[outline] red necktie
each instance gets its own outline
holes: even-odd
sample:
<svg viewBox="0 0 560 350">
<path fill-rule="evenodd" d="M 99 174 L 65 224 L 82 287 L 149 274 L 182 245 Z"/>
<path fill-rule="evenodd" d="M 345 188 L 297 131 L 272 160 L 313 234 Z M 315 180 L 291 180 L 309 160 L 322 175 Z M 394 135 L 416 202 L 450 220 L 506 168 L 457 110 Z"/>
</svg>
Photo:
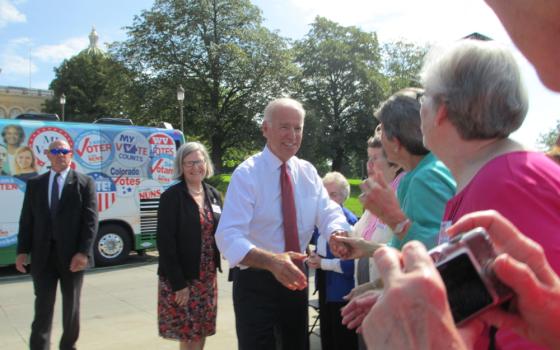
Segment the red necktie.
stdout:
<svg viewBox="0 0 560 350">
<path fill-rule="evenodd" d="M 286 163 L 283 163 L 281 167 L 280 181 L 281 183 L 282 209 L 285 244 L 285 251 L 291 251 L 300 253 L 300 248 L 298 236 L 297 219 L 292 183 L 290 179 L 290 175 L 287 170 Z"/>
</svg>

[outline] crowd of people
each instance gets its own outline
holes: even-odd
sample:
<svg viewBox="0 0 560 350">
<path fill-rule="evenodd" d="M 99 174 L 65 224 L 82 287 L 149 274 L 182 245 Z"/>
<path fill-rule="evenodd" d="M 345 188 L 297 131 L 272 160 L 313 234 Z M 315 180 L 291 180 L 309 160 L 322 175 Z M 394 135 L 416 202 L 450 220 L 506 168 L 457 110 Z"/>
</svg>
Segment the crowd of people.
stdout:
<svg viewBox="0 0 560 350">
<path fill-rule="evenodd" d="M 342 205 L 349 195 L 349 183 L 341 173 L 332 172 L 321 178 L 312 164 L 296 156 L 302 142 L 305 114 L 302 104 L 291 98 L 273 99 L 264 110 L 262 129 L 266 144 L 262 151 L 245 160 L 233 172 L 224 203 L 221 194 L 205 180 L 213 175 L 213 167 L 205 146 L 198 142 L 188 142 L 179 148 L 174 164 L 175 183 L 162 194 L 158 211 L 157 244 L 160 256 L 158 270 L 158 329 L 161 337 L 179 341 L 181 349 L 204 349 L 205 338 L 216 333 L 217 297 L 217 272 L 221 270 L 221 255 L 230 263 L 238 349 L 308 349 L 308 272 L 314 268 L 320 303 L 322 349 L 560 349 L 560 215 L 560 167 L 547 155 L 529 150 L 508 136 L 522 125 L 528 109 L 528 97 L 511 51 L 499 44 L 468 39 L 428 54 L 421 72 L 422 89 L 409 88 L 396 92 L 380 105 L 375 114 L 380 126 L 367 144 L 368 178 L 361 184 L 364 211 L 360 220 Z M 45 263 L 32 265 L 36 301 L 30 348 L 39 349 L 49 342 L 54 297 L 52 285 L 60 278 L 66 310 L 61 348 L 74 348 L 79 328 L 79 298 L 84 270 L 91 261 L 89 254 L 96 227 L 95 197 L 91 180 L 69 168 L 72 154 L 67 143 L 56 141 L 48 147 L 51 172 L 29 180 L 21 218 L 16 268 L 25 273 L 29 254 Z M 454 320 L 444 281 L 429 250 L 475 227 L 484 227 L 498 255 L 487 268 L 514 293 L 506 303 L 481 312 L 462 324 Z M 544 85 L 560 93 L 560 47 L 554 44 L 560 31 L 560 1 L 487 0 L 521 51 L 534 65 Z M 18 130 L 5 128 L 2 134 L 7 147 L 0 147 L 0 171 L 9 171 L 27 180 L 36 171 L 33 160 L 17 142 Z M 74 180 L 78 185 L 63 191 L 77 191 L 75 205 L 59 203 L 63 184 Z M 46 256 L 36 246 L 47 241 L 51 254 Z"/>
</svg>

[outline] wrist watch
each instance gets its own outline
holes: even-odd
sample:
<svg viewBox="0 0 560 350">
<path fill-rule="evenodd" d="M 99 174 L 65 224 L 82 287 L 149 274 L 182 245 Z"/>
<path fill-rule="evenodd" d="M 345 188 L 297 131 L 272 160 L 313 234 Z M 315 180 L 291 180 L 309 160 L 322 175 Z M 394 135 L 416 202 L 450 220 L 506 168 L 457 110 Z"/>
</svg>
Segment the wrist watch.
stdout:
<svg viewBox="0 0 560 350">
<path fill-rule="evenodd" d="M 403 233 L 411 222 L 408 218 L 404 218 L 406 219 L 402 221 L 397 224 L 393 230 L 394 235 L 395 234 L 399 234 Z"/>
</svg>

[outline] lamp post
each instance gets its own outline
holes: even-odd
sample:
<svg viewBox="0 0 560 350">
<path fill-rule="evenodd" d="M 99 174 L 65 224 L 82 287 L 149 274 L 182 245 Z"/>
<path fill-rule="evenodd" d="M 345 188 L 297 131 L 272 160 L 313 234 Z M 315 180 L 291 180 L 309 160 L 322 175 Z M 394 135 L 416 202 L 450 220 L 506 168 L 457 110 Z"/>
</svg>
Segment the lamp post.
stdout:
<svg viewBox="0 0 560 350">
<path fill-rule="evenodd" d="M 179 103 L 180 111 L 180 129 L 183 133 L 184 131 L 184 124 L 183 109 L 184 93 L 185 91 L 181 84 L 179 85 L 177 89 L 177 99 Z"/>
<path fill-rule="evenodd" d="M 61 96 L 59 101 L 61 105 L 62 115 L 62 121 L 65 121 L 65 111 L 66 97 L 64 93 Z"/>
</svg>

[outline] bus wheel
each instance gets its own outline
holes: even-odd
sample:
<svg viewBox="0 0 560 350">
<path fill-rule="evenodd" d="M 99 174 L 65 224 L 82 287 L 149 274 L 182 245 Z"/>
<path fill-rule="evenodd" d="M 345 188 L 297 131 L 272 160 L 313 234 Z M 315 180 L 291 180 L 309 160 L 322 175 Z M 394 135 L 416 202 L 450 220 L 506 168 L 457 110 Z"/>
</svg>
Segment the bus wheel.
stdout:
<svg viewBox="0 0 560 350">
<path fill-rule="evenodd" d="M 128 256 L 131 249 L 131 243 L 130 238 L 125 229 L 121 226 L 113 224 L 107 224 L 100 227 L 94 246 L 94 257 L 96 266 L 106 266 L 115 265 L 123 263 Z"/>
</svg>

